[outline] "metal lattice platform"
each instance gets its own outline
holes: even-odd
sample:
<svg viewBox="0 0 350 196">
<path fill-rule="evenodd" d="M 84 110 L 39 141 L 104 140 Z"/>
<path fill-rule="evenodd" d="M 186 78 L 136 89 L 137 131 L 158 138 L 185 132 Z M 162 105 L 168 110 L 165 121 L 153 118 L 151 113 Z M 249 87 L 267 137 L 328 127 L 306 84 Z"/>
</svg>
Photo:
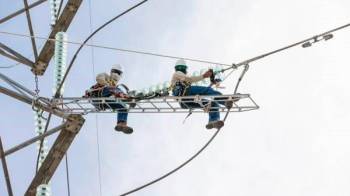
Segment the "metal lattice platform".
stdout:
<svg viewBox="0 0 350 196">
<path fill-rule="evenodd" d="M 61 109 L 65 114 L 71 114 L 105 113 L 126 112 L 121 109 L 112 109 L 114 105 L 121 104 L 125 105 L 128 113 L 187 113 L 191 110 L 195 113 L 205 112 L 204 111 L 203 107 L 208 105 L 208 103 L 218 102 L 220 100 L 226 101 L 227 100 L 235 100 L 231 109 L 230 112 L 241 112 L 259 109 L 259 107 L 251 97 L 249 94 L 234 94 L 230 95 L 210 96 L 200 95 L 202 96 L 185 96 L 181 97 L 173 96 L 160 97 L 149 99 L 144 99 L 139 101 L 133 100 L 127 100 L 113 97 L 103 98 L 89 98 L 69 97 L 53 99 L 53 102 L 56 107 Z M 217 108 L 221 112 L 226 112 L 227 110 L 224 105 L 217 106 L 219 107 L 210 107 L 213 108 Z M 179 102 L 191 106 L 196 105 L 196 108 L 185 108 L 180 106 Z M 98 109 L 97 105 L 103 105 L 104 109 Z M 134 107 L 129 106 L 134 104 Z"/>
</svg>

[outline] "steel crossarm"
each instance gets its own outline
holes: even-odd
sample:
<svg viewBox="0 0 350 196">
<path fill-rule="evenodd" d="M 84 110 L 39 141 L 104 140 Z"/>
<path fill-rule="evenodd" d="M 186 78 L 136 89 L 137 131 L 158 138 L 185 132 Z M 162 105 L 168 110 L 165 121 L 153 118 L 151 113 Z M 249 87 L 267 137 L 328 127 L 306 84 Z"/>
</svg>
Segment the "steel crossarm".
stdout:
<svg viewBox="0 0 350 196">
<path fill-rule="evenodd" d="M 0 157 L 2 164 L 3 169 L 6 183 L 8 194 L 9 196 L 13 196 L 12 185 L 11 187 L 10 177 L 7 165 L 6 159 L 4 153 L 4 151 L 2 141 L 0 136 Z"/>
<path fill-rule="evenodd" d="M 9 20 L 14 17 L 15 17 L 20 14 L 24 13 L 26 11 L 39 5 L 48 0 L 39 0 L 31 4 L 26 7 L 19 10 L 1 19 L 0 20 L 0 24 L 5 22 Z"/>
<path fill-rule="evenodd" d="M 150 99 L 136 100 L 127 100 L 113 97 L 101 98 L 89 98 L 73 97 L 57 98 L 52 100 L 52 103 L 58 108 L 62 108 L 62 111 L 67 114 L 78 114 L 101 113 L 107 113 L 122 112 L 121 109 L 113 109 L 115 104 L 122 104 L 126 106 L 128 110 L 127 113 L 188 113 L 190 109 L 181 107 L 180 102 L 186 104 L 197 106 L 191 109 L 193 113 L 200 113 L 205 112 L 203 109 L 204 105 L 215 102 L 220 103 L 230 100 L 234 103 L 230 111 L 231 112 L 241 112 L 259 109 L 259 107 L 251 97 L 249 94 L 231 94 L 229 95 L 220 95 L 212 96 L 208 95 L 192 96 L 184 96 L 180 97 L 176 96 L 172 96 L 158 97 Z M 210 109 L 216 109 L 220 112 L 226 112 L 227 108 L 223 105 L 217 104 L 219 106 L 211 106 Z M 130 105 L 134 105 L 134 107 L 130 107 Z"/>
<path fill-rule="evenodd" d="M 4 81 L 6 83 L 14 89 L 14 90 L 9 89 L 1 85 L 0 86 L 0 93 L 4 94 L 11 97 L 23 102 L 29 104 L 34 108 L 34 107 L 42 110 L 46 112 L 52 113 L 57 116 L 64 118 L 68 118 L 68 114 L 65 114 L 61 109 L 57 108 L 52 104 L 50 99 L 48 98 L 43 97 L 39 97 L 32 91 L 10 78 L 1 73 L 0 74 L 0 80 Z"/>
<path fill-rule="evenodd" d="M 23 95 L 29 97 L 34 97 L 35 95 L 35 93 L 27 88 L 20 84 L 14 80 L 1 73 L 0 74 L 0 79 L 2 80 L 12 87 L 16 90 Z"/>
<path fill-rule="evenodd" d="M 20 63 L 24 64 L 30 67 L 32 67 L 34 66 L 34 62 L 33 62 L 27 58 L 22 55 L 18 52 L 12 49 L 6 45 L 0 42 L 0 54 L 6 57 L 16 61 Z"/>
<path fill-rule="evenodd" d="M 54 107 L 50 104 L 46 103 L 48 102 L 47 100 L 49 99 L 38 97 L 40 98 L 32 98 L 16 92 L 6 88 L 2 86 L 0 86 L 0 93 L 2 93 L 18 100 L 28 104 L 32 106 L 34 108 L 38 108 L 46 112 L 51 113 L 55 115 L 63 118 L 67 118 L 68 116 L 68 114 L 64 113 L 61 109 Z"/>
</svg>

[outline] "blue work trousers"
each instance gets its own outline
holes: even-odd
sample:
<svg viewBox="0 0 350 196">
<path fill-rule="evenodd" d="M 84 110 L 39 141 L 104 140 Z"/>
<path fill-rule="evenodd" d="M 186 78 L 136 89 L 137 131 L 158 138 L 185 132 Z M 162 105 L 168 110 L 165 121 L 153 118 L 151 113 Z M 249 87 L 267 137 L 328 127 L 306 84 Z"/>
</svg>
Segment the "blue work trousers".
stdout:
<svg viewBox="0 0 350 196">
<path fill-rule="evenodd" d="M 127 122 L 128 115 L 127 110 L 127 108 L 125 104 L 121 103 L 112 102 L 108 103 L 107 101 L 108 106 L 106 107 L 109 108 L 117 110 L 117 122 Z M 112 93 L 115 92 L 120 89 L 116 87 L 104 87 L 102 91 L 102 97 L 109 97 L 114 94 Z"/>
<path fill-rule="evenodd" d="M 187 90 L 186 96 L 205 95 L 221 95 L 223 94 L 219 92 L 210 87 L 198 86 L 189 86 Z M 225 105 L 225 101 L 221 101 L 217 99 L 215 99 L 219 101 L 211 102 L 211 107 L 209 111 L 209 122 L 220 120 L 220 113 L 218 109 L 219 105 L 219 104 L 224 105 Z M 187 102 L 183 103 L 185 102 L 180 103 L 181 107 L 186 108 L 201 108 L 203 107 L 199 104 L 194 102 L 189 102 L 193 100 L 194 99 L 184 99 L 182 100 Z M 176 87 L 173 92 L 173 95 L 178 96 L 179 96 L 179 93 Z M 204 105 L 208 104 L 208 102 L 204 101 L 201 103 Z"/>
</svg>

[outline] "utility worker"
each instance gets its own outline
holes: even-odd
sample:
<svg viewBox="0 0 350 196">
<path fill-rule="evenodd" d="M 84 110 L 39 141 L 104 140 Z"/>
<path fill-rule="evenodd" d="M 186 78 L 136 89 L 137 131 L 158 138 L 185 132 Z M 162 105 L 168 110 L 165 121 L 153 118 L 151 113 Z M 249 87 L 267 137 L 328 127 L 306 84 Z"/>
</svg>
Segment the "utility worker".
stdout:
<svg viewBox="0 0 350 196">
<path fill-rule="evenodd" d="M 172 91 L 174 96 L 183 96 L 206 95 L 222 95 L 221 93 L 215 90 L 209 86 L 207 87 L 190 85 L 193 83 L 203 80 L 212 76 L 214 71 L 209 70 L 200 76 L 187 76 L 187 66 L 185 60 L 179 58 L 175 65 L 175 72 L 172 77 L 171 83 Z M 220 128 L 224 126 L 224 122 L 220 118 L 220 114 L 218 110 L 218 104 L 224 105 L 228 108 L 231 108 L 233 103 L 232 101 L 213 101 L 209 107 L 209 121 L 206 127 L 207 129 Z M 199 104 L 194 102 L 190 102 L 194 99 L 181 99 L 185 102 L 180 102 L 181 108 L 204 108 Z M 205 103 L 208 104 L 208 102 Z"/>
<path fill-rule="evenodd" d="M 94 98 L 103 97 L 109 97 L 113 96 L 117 98 L 125 98 L 125 99 L 129 98 L 128 94 L 127 94 L 117 85 L 123 74 L 123 70 L 122 66 L 118 65 L 113 65 L 110 74 L 105 73 L 101 73 L 96 76 L 96 84 L 89 89 L 86 93 L 85 97 L 96 97 Z M 126 104 L 118 102 L 110 101 L 105 101 L 108 103 L 101 103 L 96 101 L 93 105 L 100 110 L 105 110 L 103 109 L 109 108 L 117 111 L 117 123 L 115 127 L 115 131 L 120 131 L 126 134 L 130 134 L 134 131 L 131 127 L 127 126 L 127 120 L 128 116 Z"/>
</svg>

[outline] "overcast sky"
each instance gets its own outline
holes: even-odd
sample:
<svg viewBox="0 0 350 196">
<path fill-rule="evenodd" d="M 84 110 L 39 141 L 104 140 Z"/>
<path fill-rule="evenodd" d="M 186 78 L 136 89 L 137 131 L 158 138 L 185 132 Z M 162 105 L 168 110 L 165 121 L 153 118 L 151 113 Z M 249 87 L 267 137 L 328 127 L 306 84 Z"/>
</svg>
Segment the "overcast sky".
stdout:
<svg viewBox="0 0 350 196">
<path fill-rule="evenodd" d="M 238 92 L 249 93 L 262 108 L 256 111 L 230 114 L 222 131 L 205 152 L 177 173 L 154 185 L 134 194 L 140 196 L 196 196 L 233 196 L 281 196 L 309 196 L 350 195 L 350 131 L 349 127 L 350 107 L 349 74 L 350 28 L 334 33 L 334 39 L 319 43 L 308 49 L 297 47 L 253 63 Z M 350 23 L 349 0 L 343 0 L 205 0 L 150 0 L 145 4 L 106 27 L 92 39 L 95 44 L 229 63 L 236 63 L 345 24 Z M 130 114 L 128 124 L 134 128 L 133 135 L 124 135 L 113 130 L 117 114 L 84 115 L 86 122 L 68 151 L 71 195 L 99 196 L 97 130 L 99 135 L 102 196 L 117 195 L 150 181 L 176 167 L 202 147 L 214 132 L 205 128 L 208 119 L 207 114 L 194 114 L 182 125 L 185 114 Z M 91 48 L 85 47 L 80 54 L 67 79 L 64 96 L 81 96 L 94 82 L 94 73 L 108 72 L 112 64 L 119 63 L 125 67 L 123 82 L 133 89 L 147 87 L 170 79 L 175 60 L 126 53 L 94 48 L 95 68 L 92 64 Z M 6 149 L 35 136 L 32 107 L 0 94 L 0 134 Z M 15 195 L 23 195 L 35 173 L 36 145 L 27 148 L 7 157 L 12 183 Z M 119 13 L 137 3 L 138 1 L 92 0 L 93 30 Z M 82 41 L 90 34 L 89 21 L 89 1 L 85 0 L 68 31 L 69 41 Z M 50 30 L 49 24 L 50 20 L 48 2 L 31 10 L 36 36 L 47 36 Z M 30 88 L 34 88 L 34 78 L 28 67 L 20 65 L 10 69 L 0 69 L 1 72 Z M 12 47 L 29 57 L 33 57 L 29 39 L 0 34 L 0 41 Z M 52 179 L 52 195 L 67 195 L 65 167 L 63 161 Z M 0 25 L 0 30 L 28 34 L 25 14 Z M 53 73 L 52 62 L 44 76 L 40 78 L 40 96 L 52 97 Z M 22 8 L 24 3 L 19 0 L 0 0 L 0 18 Z M 224 83 L 226 93 L 232 93 L 239 71 Z M 207 68 L 208 64 L 188 62 L 191 71 Z M 7 195 L 3 174 L 0 174 L 0 195 Z M 14 63 L 4 57 L 0 57 L 0 66 L 10 65 Z M 68 45 L 69 60 L 78 46 Z M 60 119 L 54 119 L 49 126 L 54 127 L 60 123 Z M 56 135 L 49 138 L 49 145 L 53 142 Z M 39 47 L 44 43 L 37 40 Z"/>
</svg>

